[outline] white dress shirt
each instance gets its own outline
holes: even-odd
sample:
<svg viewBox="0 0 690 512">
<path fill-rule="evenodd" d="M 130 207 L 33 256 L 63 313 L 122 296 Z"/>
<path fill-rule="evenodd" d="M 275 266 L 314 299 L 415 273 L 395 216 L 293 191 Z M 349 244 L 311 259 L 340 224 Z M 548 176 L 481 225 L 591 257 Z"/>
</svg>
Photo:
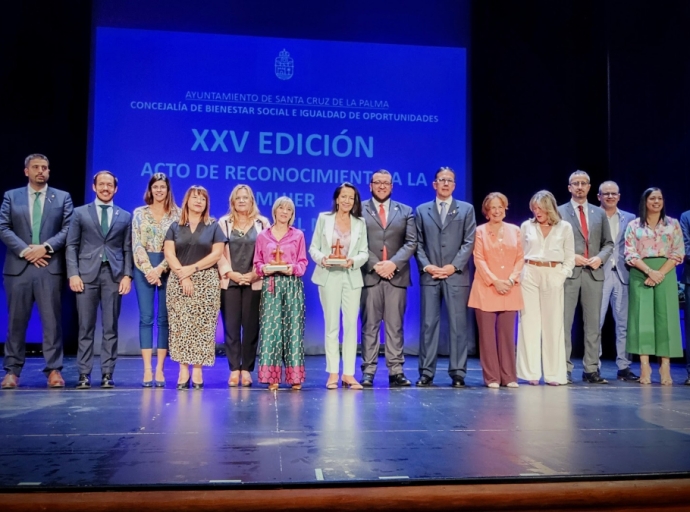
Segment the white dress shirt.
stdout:
<svg viewBox="0 0 690 512">
<path fill-rule="evenodd" d="M 95 203 L 97 207 L 96 210 L 97 216 L 100 224 L 102 212 L 101 205 L 106 205 L 110 207 L 107 210 L 108 226 L 112 225 L 113 212 L 114 208 L 113 201 L 106 203 L 102 202 L 100 199 L 96 198 Z"/>
<path fill-rule="evenodd" d="M 442 202 L 437 196 L 436 201 L 437 210 L 440 216 L 441 212 L 441 203 L 447 203 L 446 214 L 449 214 L 451 211 L 451 207 L 454 203 L 452 196 Z"/>
<path fill-rule="evenodd" d="M 383 208 L 385 213 L 386 225 L 389 217 L 390 203 L 390 198 L 388 199 L 382 203 L 378 201 L 374 198 L 372 198 L 372 200 L 374 204 L 376 209 L 376 213 L 378 214 L 380 209 L 380 205 L 383 205 Z"/>
<path fill-rule="evenodd" d="M 48 186 L 46 184 L 41 190 L 35 190 L 29 185 L 28 185 L 29 209 L 31 225 L 33 225 L 33 208 L 36 197 L 36 192 L 39 192 L 40 194 L 38 198 L 41 206 L 41 212 L 43 212 L 47 193 Z"/>
<path fill-rule="evenodd" d="M 521 235 L 525 260 L 530 260 L 544 262 L 562 262 L 562 273 L 569 278 L 575 265 L 574 239 L 572 227 L 567 221 L 561 221 L 552 227 L 548 235 L 544 237 L 538 223 L 528 220 L 521 224 Z"/>
<path fill-rule="evenodd" d="M 587 201 L 581 205 L 573 200 L 571 198 L 571 204 L 574 209 L 576 217 L 577 218 L 580 225 L 582 229 L 582 226 L 580 220 L 580 212 L 579 207 L 582 206 L 587 224 L 587 228 L 589 226 L 588 207 L 589 205 Z"/>
</svg>

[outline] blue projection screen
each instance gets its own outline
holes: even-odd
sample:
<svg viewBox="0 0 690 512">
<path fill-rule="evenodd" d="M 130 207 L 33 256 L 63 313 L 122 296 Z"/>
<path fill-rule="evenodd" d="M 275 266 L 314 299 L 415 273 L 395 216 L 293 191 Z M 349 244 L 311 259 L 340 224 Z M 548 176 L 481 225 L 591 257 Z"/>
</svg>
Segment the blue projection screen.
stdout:
<svg viewBox="0 0 690 512">
<path fill-rule="evenodd" d="M 296 204 L 296 226 L 304 231 L 308 246 L 318 213 L 330 209 L 333 190 L 345 180 L 356 184 L 364 200 L 370 197 L 368 182 L 373 172 L 384 167 L 394 175 L 393 198 L 414 207 L 435 197 L 431 184 L 436 168 L 446 164 L 457 170 L 456 198 L 466 199 L 467 66 L 465 49 L 269 38 L 108 28 L 97 28 L 94 65 L 88 176 L 104 168 L 113 171 L 121 180 L 115 202 L 129 211 L 142 204 L 147 181 L 155 171 L 169 174 L 178 203 L 190 185 L 204 185 L 211 193 L 211 213 L 218 218 L 226 212 L 232 187 L 243 182 L 254 189 L 260 211 L 270 219 L 271 206 L 276 197 L 288 194 Z M 323 319 L 316 286 L 309 281 L 315 265 L 311 261 L 305 278 L 307 301 L 306 352 L 323 353 Z M 120 324 L 120 353 L 138 354 L 138 311 L 134 291 L 124 299 Z M 419 278 L 413 263 L 413 286 L 409 291 L 405 330 L 407 352 L 417 352 L 419 329 Z M 95 197 L 87 177 L 87 199 Z M 216 339 L 222 343 L 220 323 Z"/>
</svg>

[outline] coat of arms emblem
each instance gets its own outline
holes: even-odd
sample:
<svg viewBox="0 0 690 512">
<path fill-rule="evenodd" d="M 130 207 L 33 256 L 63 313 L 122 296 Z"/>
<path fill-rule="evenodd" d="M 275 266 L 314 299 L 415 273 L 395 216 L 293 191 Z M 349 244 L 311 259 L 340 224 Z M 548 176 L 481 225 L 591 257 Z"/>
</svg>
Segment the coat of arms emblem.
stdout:
<svg viewBox="0 0 690 512">
<path fill-rule="evenodd" d="M 294 60 L 290 56 L 289 52 L 283 49 L 275 60 L 275 73 L 278 78 L 282 80 L 287 80 L 293 77 L 294 69 Z"/>
</svg>

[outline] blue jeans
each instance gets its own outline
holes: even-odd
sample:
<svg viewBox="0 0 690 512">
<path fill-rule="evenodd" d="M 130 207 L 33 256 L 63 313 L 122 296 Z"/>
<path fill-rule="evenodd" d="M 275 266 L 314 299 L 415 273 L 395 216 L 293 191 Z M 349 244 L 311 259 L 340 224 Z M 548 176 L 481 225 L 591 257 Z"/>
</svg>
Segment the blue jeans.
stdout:
<svg viewBox="0 0 690 512">
<path fill-rule="evenodd" d="M 158 307 L 157 324 L 158 330 L 157 349 L 167 349 L 169 333 L 168 320 L 168 313 L 166 303 L 166 290 L 168 273 L 162 274 L 160 287 L 148 283 L 143 272 L 135 267 L 134 272 L 134 282 L 140 314 L 139 332 L 140 344 L 141 349 L 151 349 L 153 345 L 153 328 L 155 295 L 158 294 Z M 160 264 L 164 258 L 163 253 L 148 252 L 149 260 L 154 267 Z"/>
</svg>

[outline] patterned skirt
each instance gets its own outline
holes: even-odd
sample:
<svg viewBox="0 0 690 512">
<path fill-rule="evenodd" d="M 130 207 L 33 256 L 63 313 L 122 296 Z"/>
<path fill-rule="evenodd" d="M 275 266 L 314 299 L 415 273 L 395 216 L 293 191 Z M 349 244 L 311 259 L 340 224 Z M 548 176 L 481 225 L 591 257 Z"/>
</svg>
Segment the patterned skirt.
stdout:
<svg viewBox="0 0 690 512">
<path fill-rule="evenodd" d="M 220 282 L 217 268 L 211 268 L 195 272 L 191 277 L 194 287 L 192 296 L 184 295 L 179 280 L 172 271 L 168 280 L 166 298 L 169 320 L 169 353 L 171 359 L 182 364 L 193 364 L 211 366 L 215 363 L 215 336 L 220 306 Z"/>
<path fill-rule="evenodd" d="M 305 380 L 304 357 L 305 304 L 303 283 L 300 277 L 293 276 L 276 275 L 263 280 L 260 314 L 260 355 L 258 375 L 259 382 L 272 384 L 281 382 L 282 371 L 281 364 L 285 365 L 285 381 L 292 385 L 301 383 Z"/>
</svg>

